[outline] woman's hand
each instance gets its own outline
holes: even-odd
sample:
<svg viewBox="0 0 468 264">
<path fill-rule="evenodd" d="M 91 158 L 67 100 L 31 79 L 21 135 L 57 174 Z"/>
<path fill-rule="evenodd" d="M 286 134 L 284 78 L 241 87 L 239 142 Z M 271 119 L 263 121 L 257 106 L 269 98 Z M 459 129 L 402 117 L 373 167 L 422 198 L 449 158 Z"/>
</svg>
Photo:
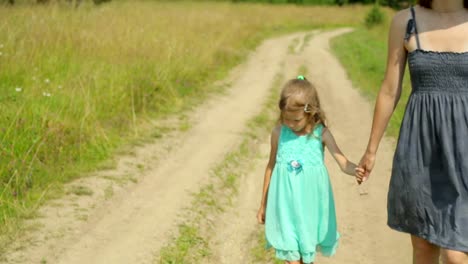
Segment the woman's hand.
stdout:
<svg viewBox="0 0 468 264">
<path fill-rule="evenodd" d="M 363 169 L 364 171 L 364 177 L 363 175 L 362 181 L 364 182 L 368 179 L 373 168 L 375 163 L 375 156 L 377 156 L 373 153 L 366 152 L 361 159 L 361 160 L 359 163 L 358 168 Z"/>
<path fill-rule="evenodd" d="M 257 216 L 257 220 L 259 224 L 264 224 L 265 222 L 265 210 L 264 206 L 261 206 L 258 211 Z"/>
<path fill-rule="evenodd" d="M 355 176 L 356 182 L 360 185 L 364 180 L 365 174 L 365 170 L 362 168 L 357 166 L 354 168 L 355 172 Z"/>
</svg>

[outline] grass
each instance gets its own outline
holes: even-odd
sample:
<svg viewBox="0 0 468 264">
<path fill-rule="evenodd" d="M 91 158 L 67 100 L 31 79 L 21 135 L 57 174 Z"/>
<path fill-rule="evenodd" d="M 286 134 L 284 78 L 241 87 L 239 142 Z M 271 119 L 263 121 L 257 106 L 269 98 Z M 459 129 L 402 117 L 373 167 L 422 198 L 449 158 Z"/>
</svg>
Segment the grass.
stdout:
<svg viewBox="0 0 468 264">
<path fill-rule="evenodd" d="M 226 76 L 231 68 L 241 62 L 262 39 L 292 31 L 359 24 L 368 7 L 352 6 L 344 8 L 328 7 L 301 7 L 293 5 L 275 6 L 256 4 L 126 1 L 116 1 L 99 7 L 84 4 L 78 9 L 63 4 L 37 5 L 20 4 L 14 7 L 0 6 L 0 135 L 0 233 L 5 234 L 10 230 L 20 226 L 20 219 L 34 211 L 44 201 L 63 193 L 63 184 L 102 166 L 122 147 L 142 137 L 161 137 L 164 133 L 156 132 L 148 124 L 152 120 L 169 115 L 177 115 L 200 104 L 209 93 L 221 91 L 212 83 Z M 179 129 L 186 130 L 191 126 L 185 122 Z"/>
<path fill-rule="evenodd" d="M 332 40 L 332 48 L 335 53 L 346 70 L 355 87 L 361 90 L 361 93 L 370 100 L 374 102 L 385 74 L 386 61 L 387 57 L 387 38 L 389 27 L 389 23 L 394 11 L 386 10 L 386 18 L 383 24 L 377 26 L 370 29 L 362 27 L 357 28 L 354 32 L 338 37 Z M 399 132 L 399 128 L 402 120 L 408 97 L 411 91 L 409 75 L 407 70 L 406 70 L 402 93 L 400 101 L 390 121 L 387 131 L 387 135 L 396 137 Z"/>
<path fill-rule="evenodd" d="M 93 195 L 93 191 L 87 187 L 83 186 L 72 186 L 70 193 L 73 193 L 74 195 L 83 196 L 91 196 Z"/>
<path fill-rule="evenodd" d="M 198 227 L 191 225 L 183 224 L 179 226 L 179 235 L 172 245 L 167 247 L 162 251 L 161 255 L 161 259 L 158 263 L 170 264 L 193 263 L 198 263 L 199 259 L 209 256 L 210 252 L 208 246 L 208 244 L 206 240 L 200 236 Z M 191 256 L 191 260 L 196 262 L 187 262 L 187 256 L 192 252 L 194 248 L 198 248 L 197 256 Z"/>
</svg>

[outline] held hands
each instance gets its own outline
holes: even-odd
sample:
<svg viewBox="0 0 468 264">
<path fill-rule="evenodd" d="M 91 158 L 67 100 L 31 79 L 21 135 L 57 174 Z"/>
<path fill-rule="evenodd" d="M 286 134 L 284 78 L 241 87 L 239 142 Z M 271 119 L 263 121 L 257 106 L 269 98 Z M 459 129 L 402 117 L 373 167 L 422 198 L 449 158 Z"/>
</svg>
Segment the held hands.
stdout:
<svg viewBox="0 0 468 264">
<path fill-rule="evenodd" d="M 355 175 L 354 175 L 356 180 L 359 185 L 364 181 L 365 174 L 365 170 L 363 168 L 356 166 L 355 169 Z"/>
<path fill-rule="evenodd" d="M 341 168 L 343 172 L 351 176 L 354 176 L 358 184 L 361 184 L 365 175 L 365 170 L 354 163 L 348 160 L 346 160 L 346 165 Z"/>
<path fill-rule="evenodd" d="M 357 169 L 355 170 L 359 170 L 362 175 L 362 179 L 361 183 L 366 181 L 368 179 L 373 168 L 375 163 L 375 154 L 367 152 L 366 152 L 361 159 L 361 161 L 360 161 Z"/>
</svg>

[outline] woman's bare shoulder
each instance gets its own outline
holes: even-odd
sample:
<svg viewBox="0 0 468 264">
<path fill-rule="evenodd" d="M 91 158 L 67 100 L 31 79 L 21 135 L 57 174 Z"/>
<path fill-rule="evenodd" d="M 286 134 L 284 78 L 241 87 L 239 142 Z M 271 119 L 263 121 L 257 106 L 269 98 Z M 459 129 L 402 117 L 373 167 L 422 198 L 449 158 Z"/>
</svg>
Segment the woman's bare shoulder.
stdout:
<svg viewBox="0 0 468 264">
<path fill-rule="evenodd" d="M 406 9 L 401 10 L 396 13 L 395 14 L 392 19 L 392 27 L 405 28 L 408 22 L 411 18 L 412 17 L 411 14 L 410 8 L 406 8 Z"/>
</svg>

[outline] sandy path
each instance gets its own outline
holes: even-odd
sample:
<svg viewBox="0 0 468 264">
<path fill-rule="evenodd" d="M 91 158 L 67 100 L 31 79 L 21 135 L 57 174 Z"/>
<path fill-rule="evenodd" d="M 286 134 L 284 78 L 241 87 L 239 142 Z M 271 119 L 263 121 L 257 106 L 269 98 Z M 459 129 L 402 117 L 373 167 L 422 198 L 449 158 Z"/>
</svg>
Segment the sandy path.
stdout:
<svg viewBox="0 0 468 264">
<path fill-rule="evenodd" d="M 370 125 L 372 106 L 354 90 L 343 69 L 328 50 L 328 40 L 349 30 L 342 29 L 330 32 L 316 34 L 307 45 L 304 40 L 307 33 L 298 33 L 266 41 L 251 55 L 246 63 L 235 69 L 226 82 L 232 84 L 227 94 L 213 98 L 193 113 L 195 126 L 189 131 L 155 144 L 148 144 L 136 150 L 135 156 L 126 162 L 142 164 L 148 169 L 143 172 L 126 169 L 124 174 L 140 173 L 138 184 L 113 187 L 114 193 L 110 198 L 97 191 L 107 188 L 110 182 L 91 177 L 79 181 L 81 185 L 97 189 L 92 197 L 75 197 L 60 206 L 47 205 L 40 211 L 44 217 L 37 220 L 41 226 L 24 238 L 30 242 L 26 245 L 15 245 L 21 250 L 12 250 L 6 255 L 7 263 L 39 263 L 42 259 L 50 263 L 153 263 L 155 255 L 171 235 L 180 219 L 180 211 L 191 202 L 190 192 L 196 192 L 209 176 L 210 168 L 238 143 L 246 120 L 258 113 L 276 75 L 294 76 L 301 65 L 307 66 L 309 77 L 318 87 L 322 102 L 328 115 L 331 129 L 344 152 L 353 160 L 358 160 L 364 148 Z M 385 225 L 386 209 L 386 194 L 393 147 L 391 141 L 384 140 L 379 151 L 378 161 L 371 180 L 367 183 L 368 195 L 361 196 L 353 180 L 340 173 L 335 163 L 327 156 L 327 164 L 333 181 L 342 239 L 338 254 L 331 260 L 319 258 L 320 263 L 372 264 L 377 263 L 408 263 L 410 254 L 408 237 L 389 230 Z M 249 251 L 245 246 L 258 226 L 255 221 L 255 215 L 259 201 L 264 168 L 268 149 L 268 139 L 265 139 L 262 157 L 258 159 L 256 169 L 241 179 L 240 195 L 231 208 L 217 220 L 219 228 L 210 245 L 213 249 L 213 263 L 248 263 Z M 81 210 L 86 212 L 86 219 L 77 219 L 70 208 L 71 204 L 80 204 Z M 118 165 L 117 172 L 110 173 L 118 175 L 122 167 Z M 157 157 L 149 153 L 159 152 L 163 153 Z M 292 46 L 296 52 L 289 52 Z"/>
<path fill-rule="evenodd" d="M 353 179 L 341 173 L 333 159 L 327 152 L 326 161 L 333 184 L 340 230 L 342 237 L 338 252 L 333 258 L 317 257 L 317 263 L 372 264 L 409 263 L 411 254 L 408 236 L 390 230 L 386 225 L 386 197 L 393 152 L 393 142 L 389 139 L 384 139 L 379 149 L 378 160 L 371 179 L 363 186 L 358 188 Z M 347 29 L 317 34 L 299 54 L 290 54 L 286 57 L 283 71 L 286 76 L 294 76 L 303 64 L 308 70 L 308 76 L 317 86 L 321 100 L 327 114 L 330 128 L 343 151 L 352 160 L 358 162 L 366 145 L 371 122 L 373 105 L 365 100 L 353 87 L 344 70 L 329 50 L 329 39 L 337 35 L 347 32 Z M 268 139 L 263 142 L 262 159 L 258 159 L 256 169 L 242 178 L 240 190 L 242 194 L 231 209 L 220 219 L 217 234 L 212 243 L 216 253 L 215 260 L 219 263 L 242 263 L 251 262 L 247 248 L 255 230 L 262 227 L 256 224 L 255 216 L 259 203 L 264 169 L 267 160 L 269 148 Z"/>
</svg>

